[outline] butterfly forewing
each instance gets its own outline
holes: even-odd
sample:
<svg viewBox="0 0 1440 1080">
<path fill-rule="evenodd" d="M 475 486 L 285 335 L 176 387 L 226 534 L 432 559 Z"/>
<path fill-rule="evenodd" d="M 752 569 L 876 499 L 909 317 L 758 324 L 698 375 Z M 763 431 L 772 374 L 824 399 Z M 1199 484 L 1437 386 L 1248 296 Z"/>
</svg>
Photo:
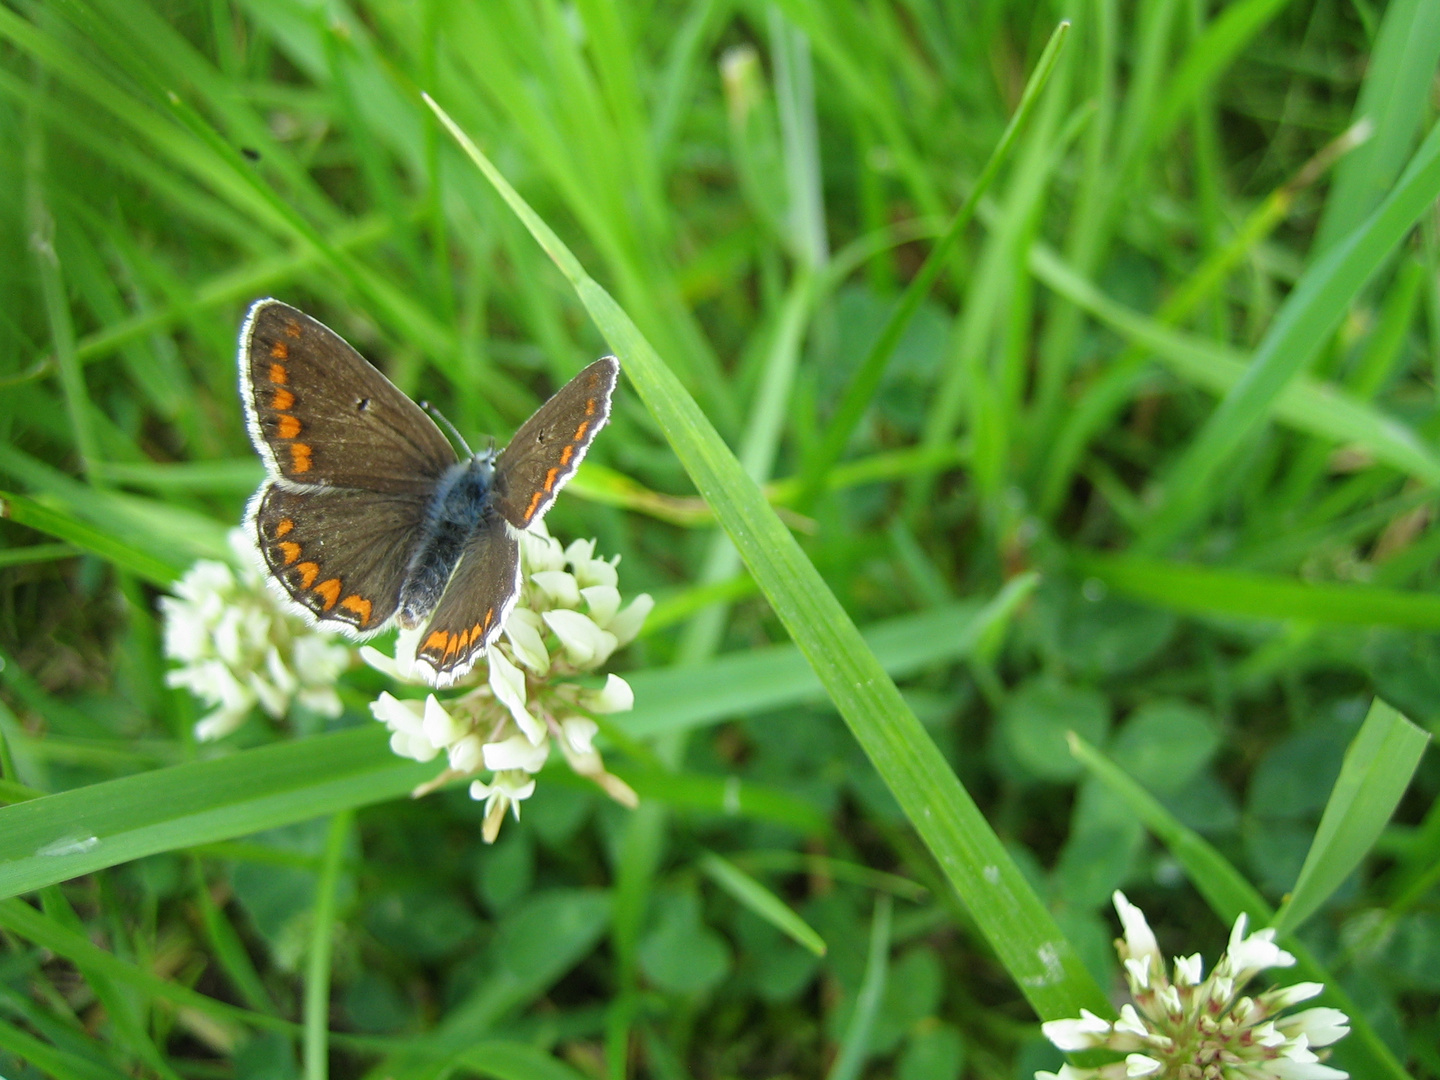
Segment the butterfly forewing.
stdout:
<svg viewBox="0 0 1440 1080">
<path fill-rule="evenodd" d="M 605 357 L 588 366 L 538 409 L 520 429 L 496 461 L 492 505 L 514 528 L 523 529 L 541 519 L 583 458 L 596 434 L 608 421 L 619 365 L 615 357 Z"/>
<path fill-rule="evenodd" d="M 406 569 L 419 537 L 418 523 L 423 519 L 426 503 L 415 494 L 391 494 L 343 488 L 288 490 L 268 481 L 257 493 L 251 509 L 255 539 L 271 575 L 291 599 L 315 619 L 356 636 L 368 636 L 383 629 L 395 614 Z"/>
<path fill-rule="evenodd" d="M 520 592 L 519 546 L 499 517 L 489 513 L 469 540 L 444 593 L 421 636 L 416 655 L 417 665 L 437 687 L 447 685 L 467 673 L 502 627 Z"/>
<path fill-rule="evenodd" d="M 240 346 L 241 392 L 253 441 L 273 475 L 297 484 L 349 487 L 384 493 L 417 494 L 419 488 L 433 484 L 457 458 L 454 449 L 429 417 L 332 330 L 287 304 L 269 298 L 252 305 L 242 331 Z"/>
</svg>

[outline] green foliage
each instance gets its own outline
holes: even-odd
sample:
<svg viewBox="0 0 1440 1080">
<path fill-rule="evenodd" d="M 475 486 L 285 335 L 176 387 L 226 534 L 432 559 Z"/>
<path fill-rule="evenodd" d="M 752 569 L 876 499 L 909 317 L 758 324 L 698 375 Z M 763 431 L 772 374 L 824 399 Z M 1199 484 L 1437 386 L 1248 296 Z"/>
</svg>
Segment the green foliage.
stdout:
<svg viewBox="0 0 1440 1080">
<path fill-rule="evenodd" d="M 1355 1027 L 1334 1058 L 1357 1077 L 1440 1076 L 1440 777 L 1427 744 L 1440 722 L 1437 554 L 1440 137 L 1430 100 L 1440 33 L 1428 0 L 1353 5 L 1277 3 L 877 4 L 508 0 L 475 4 L 14 0 L 0 9 L 0 416 L 0 1069 L 3 1077 L 434 1077 L 1007 1076 L 1057 1066 L 1034 1021 L 1106 1008 L 1116 888 L 1147 910 L 1165 952 L 1215 955 L 1238 913 L 1269 923 Z M 411 394 L 437 402 L 473 443 L 506 437 L 547 393 L 604 350 L 619 354 L 626 375 L 613 420 L 548 524 L 623 557 L 621 588 L 660 599 L 647 634 L 618 658 L 637 700 L 600 733 L 607 764 L 642 797 L 633 813 L 557 764 L 489 848 L 464 788 L 405 798 L 439 769 L 394 757 L 366 706 L 385 684 L 359 666 L 341 680 L 342 716 L 254 717 L 221 744 L 195 743 L 199 705 L 168 685 L 157 599 L 196 557 L 220 558 L 259 475 L 235 394 L 234 337 L 245 304 L 270 294 L 337 327 Z"/>
</svg>

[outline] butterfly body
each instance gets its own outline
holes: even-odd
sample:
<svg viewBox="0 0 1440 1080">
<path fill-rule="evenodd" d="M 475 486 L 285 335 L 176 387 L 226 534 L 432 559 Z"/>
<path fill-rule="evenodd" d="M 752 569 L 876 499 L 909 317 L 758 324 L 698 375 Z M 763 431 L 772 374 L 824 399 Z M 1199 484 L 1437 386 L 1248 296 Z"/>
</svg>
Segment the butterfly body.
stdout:
<svg viewBox="0 0 1440 1080">
<path fill-rule="evenodd" d="M 306 617 L 354 636 L 365 638 L 397 622 L 404 627 L 426 626 L 416 653 L 417 668 L 438 686 L 465 675 L 501 629 L 521 589 L 517 533 L 541 519 L 607 420 L 619 366 L 612 356 L 592 363 L 530 417 L 507 448 L 461 458 L 430 417 L 335 333 L 286 303 L 263 299 L 252 305 L 242 328 L 239 353 L 240 388 L 252 441 L 271 474 L 251 500 L 246 519 L 273 583 Z"/>
<path fill-rule="evenodd" d="M 499 517 L 489 504 L 494 470 L 494 454 L 484 453 L 458 463 L 447 471 L 431 501 L 415 552 L 411 558 L 401 593 L 398 619 L 401 626 L 413 629 L 433 610 L 463 553 L 466 540 L 482 526 L 503 527 L 486 521 L 486 516 Z"/>
</svg>

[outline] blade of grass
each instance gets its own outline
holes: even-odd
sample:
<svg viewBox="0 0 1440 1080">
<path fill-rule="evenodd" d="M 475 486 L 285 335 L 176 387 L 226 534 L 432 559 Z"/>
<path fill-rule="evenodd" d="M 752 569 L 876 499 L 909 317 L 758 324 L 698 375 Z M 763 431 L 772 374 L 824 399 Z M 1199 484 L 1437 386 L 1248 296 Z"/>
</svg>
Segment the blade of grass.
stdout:
<svg viewBox="0 0 1440 1080">
<path fill-rule="evenodd" d="M 384 730 L 368 727 L 268 746 L 108 781 L 0 808 L 0 897 L 15 895 L 150 854 L 243 835 L 405 795 L 437 773 L 436 765 L 404 761 L 390 753 Z"/>
<path fill-rule="evenodd" d="M 306 1080 L 328 1080 L 328 1030 L 330 1011 L 330 971 L 336 926 L 336 903 L 346 845 L 354 813 L 348 809 L 333 815 L 327 831 L 321 870 L 316 886 L 312 933 L 307 961 L 304 997 L 304 1067 Z"/>
<path fill-rule="evenodd" d="M 1110 1011 L 1103 994 L 915 716 L 846 613 L 694 401 L 616 302 L 586 274 L 576 258 L 439 106 L 425 98 L 479 170 L 498 191 L 569 280 L 591 316 L 623 363 L 625 370 L 701 494 L 712 506 L 775 611 L 881 776 L 969 908 L 987 940 L 1038 1014 L 1047 1018 L 1075 1015 L 1082 1006 L 1101 1013 Z"/>
<path fill-rule="evenodd" d="M 1355 121 L 1368 121 L 1373 127 L 1374 138 L 1339 166 L 1329 191 L 1313 245 L 1316 252 L 1324 252 L 1353 230 L 1382 198 L 1403 165 L 1426 114 L 1426 101 L 1440 55 L 1440 23 L 1427 0 L 1399 0 L 1387 6 L 1366 66 L 1365 79 L 1355 105 Z"/>
<path fill-rule="evenodd" d="M 883 998 L 888 974 L 891 924 L 893 902 L 889 894 L 881 893 L 876 899 L 865 971 L 852 1013 L 835 1060 L 828 1074 L 828 1080 L 857 1080 L 870 1054 L 870 1038 Z"/>
<path fill-rule="evenodd" d="M 844 452 L 854 431 L 877 392 L 888 364 L 908 324 L 937 281 L 965 228 L 969 225 L 981 198 L 992 184 L 1020 132 L 1024 128 L 1058 60 L 1070 23 L 1063 20 L 1055 29 L 1024 90 L 1022 97 L 1000 140 L 963 203 L 896 304 L 843 395 L 842 400 L 827 425 L 824 436 L 802 468 L 796 505 L 803 510 L 812 505 L 823 489 L 827 475 Z"/>
<path fill-rule="evenodd" d="M 723 655 L 705 663 L 641 671 L 626 676 L 636 694 L 636 709 L 616 719 L 616 724 L 631 736 L 644 737 L 822 698 L 826 688 L 794 643 Z M 1032 574 L 1016 577 L 983 609 L 973 602 L 952 603 L 923 613 L 880 622 L 865 628 L 864 640 L 884 670 L 893 677 L 902 677 L 941 663 L 951 662 L 971 656 L 997 627 L 1003 627 L 1033 591 L 1039 578 Z"/>
<path fill-rule="evenodd" d="M 1364 449 L 1376 459 L 1415 477 L 1429 486 L 1440 484 L 1440 455 L 1413 431 L 1367 403 L 1361 402 L 1332 384 L 1315 381 L 1302 374 L 1291 378 L 1269 405 L 1272 420 L 1342 445 L 1352 443 Z M 1166 328 L 1110 299 L 1060 261 L 1054 252 L 1038 244 L 1031 250 L 1030 267 L 1042 281 L 1128 338 L 1142 344 L 1181 378 L 1228 400 L 1254 377 L 1254 368 L 1231 349 Z"/>
<path fill-rule="evenodd" d="M 1284 620 L 1292 619 L 1324 624 L 1384 625 L 1431 631 L 1440 630 L 1440 595 L 1363 585 L 1308 583 L 1281 576 L 1160 561 L 1137 556 L 1074 552 L 1074 568 L 1080 573 L 1098 580 L 1118 593 L 1172 610 L 1198 614 Z"/>
<path fill-rule="evenodd" d="M 1274 925 L 1280 934 L 1292 934 L 1325 902 L 1368 853 L 1389 820 L 1411 780 L 1431 737 L 1392 708 L 1378 699 L 1373 702 L 1363 726 L 1351 744 L 1296 883 L 1277 914 Z"/>
<path fill-rule="evenodd" d="M 167 587 L 179 577 L 183 568 L 116 540 L 101 530 L 72 518 L 62 511 L 52 509 L 25 496 L 0 492 L 0 516 L 62 540 L 82 551 L 89 552 L 159 587 Z"/>
<path fill-rule="evenodd" d="M 1214 504 L 1227 487 L 1213 480 L 1254 432 L 1271 417 L 1278 397 L 1308 364 L 1343 318 L 1349 305 L 1440 192 L 1440 127 L 1437 123 L 1390 194 L 1367 219 L 1308 269 L 1280 310 L 1250 362 L 1242 379 L 1226 396 L 1165 478 L 1161 498 L 1138 542 L 1140 550 L 1153 554 L 1171 545 Z"/>
<path fill-rule="evenodd" d="M 817 956 L 825 955 L 827 948 L 823 938 L 775 894 L 729 861 L 712 852 L 704 852 L 698 863 L 701 870 L 742 905 Z"/>
</svg>

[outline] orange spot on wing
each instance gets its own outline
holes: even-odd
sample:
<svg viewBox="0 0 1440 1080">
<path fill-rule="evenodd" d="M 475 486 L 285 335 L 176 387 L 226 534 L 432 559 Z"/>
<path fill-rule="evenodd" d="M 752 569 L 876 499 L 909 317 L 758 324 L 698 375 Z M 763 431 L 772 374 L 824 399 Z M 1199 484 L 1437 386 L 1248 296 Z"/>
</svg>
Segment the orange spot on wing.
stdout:
<svg viewBox="0 0 1440 1080">
<path fill-rule="evenodd" d="M 445 631 L 441 630 L 435 630 L 427 638 L 423 647 L 422 651 L 439 651 L 444 650 L 450 635 Z"/>
<path fill-rule="evenodd" d="M 286 411 L 293 407 L 295 400 L 293 393 L 280 387 L 275 392 L 272 399 L 271 407 L 278 411 Z"/>
<path fill-rule="evenodd" d="M 312 450 L 309 445 L 301 443 L 292 443 L 290 447 L 292 460 L 292 471 L 296 473 L 303 473 L 309 471 L 312 467 Z"/>
<path fill-rule="evenodd" d="M 370 620 L 372 608 L 371 601 L 356 594 L 351 594 L 343 599 L 340 604 L 341 608 L 352 612 L 358 616 L 360 626 L 364 627 Z"/>
<path fill-rule="evenodd" d="M 300 557 L 302 550 L 301 545 L 297 543 L 288 541 L 282 541 L 278 546 L 284 558 L 284 565 L 289 565 L 293 563 Z"/>
<path fill-rule="evenodd" d="M 589 421 L 587 420 L 581 423 L 572 439 L 576 443 L 582 441 L 589 427 Z"/>
<path fill-rule="evenodd" d="M 560 462 L 562 467 L 568 465 L 574 453 L 574 445 L 566 445 L 562 450 Z"/>
<path fill-rule="evenodd" d="M 481 623 L 477 622 L 471 629 L 470 634 L 470 640 L 473 642 L 478 642 L 482 636 L 484 628 Z"/>
<path fill-rule="evenodd" d="M 537 510 L 539 505 L 543 498 L 544 492 L 537 491 L 533 496 L 529 506 L 524 515 L 524 519 L 528 522 Z"/>
<path fill-rule="evenodd" d="M 597 399 L 591 398 L 586 400 L 585 413 L 587 417 L 593 416 L 596 410 L 597 404 Z"/>
<path fill-rule="evenodd" d="M 447 634 L 447 643 L 443 654 L 441 658 L 442 663 L 446 663 L 457 650 L 460 644 L 460 635 L 456 634 Z"/>
<path fill-rule="evenodd" d="M 337 578 L 331 578 L 314 586 L 314 590 L 324 601 L 323 610 L 329 611 L 337 602 L 341 588 L 341 581 Z"/>
<path fill-rule="evenodd" d="M 296 416 L 288 414 L 281 414 L 278 419 L 277 436 L 283 439 L 292 439 L 300 433 L 302 425 Z"/>
<path fill-rule="evenodd" d="M 484 628 L 488 630 L 492 622 L 494 614 L 494 609 L 492 606 L 487 612 L 484 621 Z"/>
<path fill-rule="evenodd" d="M 276 539 L 286 536 L 293 529 L 294 525 L 293 519 L 286 518 L 281 520 L 275 527 L 273 534 Z"/>
<path fill-rule="evenodd" d="M 317 563 L 307 561 L 296 566 L 295 570 L 300 576 L 302 588 L 308 589 L 320 571 Z"/>
<path fill-rule="evenodd" d="M 548 470 L 544 486 L 544 490 L 547 494 L 552 491 L 559 472 L 558 467 L 553 467 Z"/>
<path fill-rule="evenodd" d="M 302 331 L 298 322 L 291 320 L 285 325 L 285 332 L 289 337 L 297 338 L 301 336 Z"/>
<path fill-rule="evenodd" d="M 276 386 L 285 385 L 288 381 L 288 374 L 284 365 L 277 363 L 272 363 L 269 367 L 269 381 Z"/>
<path fill-rule="evenodd" d="M 271 347 L 270 354 L 274 359 L 281 360 L 288 358 L 288 344 L 283 341 L 277 341 Z"/>
</svg>

